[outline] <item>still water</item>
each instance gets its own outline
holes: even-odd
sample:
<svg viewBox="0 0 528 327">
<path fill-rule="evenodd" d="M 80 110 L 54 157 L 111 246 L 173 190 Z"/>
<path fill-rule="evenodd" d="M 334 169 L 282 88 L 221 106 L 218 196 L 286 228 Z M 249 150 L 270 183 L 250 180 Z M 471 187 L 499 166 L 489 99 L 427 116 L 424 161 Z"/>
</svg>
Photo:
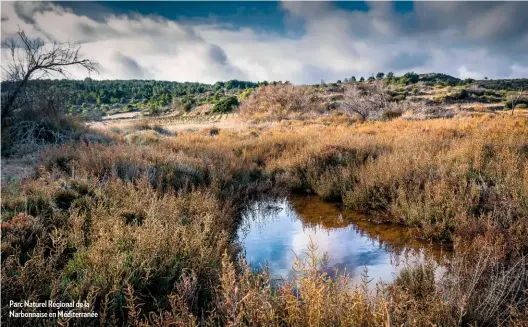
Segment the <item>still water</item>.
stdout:
<svg viewBox="0 0 528 327">
<path fill-rule="evenodd" d="M 353 282 L 360 282 L 366 266 L 369 277 L 374 283 L 380 281 L 391 282 L 402 268 L 412 266 L 430 259 L 437 263 L 444 254 L 449 253 L 449 249 L 445 246 L 420 242 L 414 237 L 412 229 L 390 224 L 377 224 L 366 221 L 367 217 L 340 210 L 336 205 L 325 202 L 313 196 L 303 196 L 301 197 L 290 197 L 277 200 L 256 202 L 245 215 L 244 222 L 238 236 L 244 249 L 247 262 L 255 269 L 261 269 L 267 264 L 274 279 L 291 278 L 296 255 L 305 260 L 310 240 L 317 245 L 317 254 L 328 254 L 328 273 L 333 274 L 344 271 L 352 277 Z"/>
</svg>

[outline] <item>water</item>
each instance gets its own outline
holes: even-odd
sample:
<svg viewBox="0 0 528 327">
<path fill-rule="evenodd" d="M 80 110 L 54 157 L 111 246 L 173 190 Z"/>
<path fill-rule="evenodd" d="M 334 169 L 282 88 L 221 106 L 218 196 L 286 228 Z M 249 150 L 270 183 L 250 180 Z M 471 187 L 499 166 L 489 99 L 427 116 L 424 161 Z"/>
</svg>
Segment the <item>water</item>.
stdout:
<svg viewBox="0 0 528 327">
<path fill-rule="evenodd" d="M 247 262 L 255 269 L 261 269 L 267 264 L 274 279 L 291 278 L 296 255 L 305 260 L 310 240 L 317 245 L 317 253 L 321 255 L 328 253 L 328 273 L 333 274 L 346 271 L 354 282 L 360 282 L 366 266 L 369 280 L 377 281 L 391 282 L 402 268 L 423 262 L 429 258 L 438 263 L 440 258 L 450 250 L 438 244 L 430 244 L 417 241 L 411 229 L 399 226 L 386 224 L 377 224 L 366 221 L 367 217 L 352 213 L 341 211 L 336 205 L 324 202 L 313 196 L 292 197 L 271 201 L 255 203 L 245 215 L 244 222 L 238 236 L 244 248 Z"/>
</svg>

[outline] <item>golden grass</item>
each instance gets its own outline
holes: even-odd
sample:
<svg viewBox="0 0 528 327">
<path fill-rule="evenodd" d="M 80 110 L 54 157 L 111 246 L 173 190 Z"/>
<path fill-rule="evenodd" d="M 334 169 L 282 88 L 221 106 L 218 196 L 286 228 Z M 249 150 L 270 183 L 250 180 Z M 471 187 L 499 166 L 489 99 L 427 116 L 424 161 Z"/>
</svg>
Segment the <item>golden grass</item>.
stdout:
<svg viewBox="0 0 528 327">
<path fill-rule="evenodd" d="M 358 326 L 502 324 L 520 326 L 527 322 L 526 304 L 528 235 L 528 119 L 523 117 L 493 116 L 445 120 L 373 122 L 353 125 L 346 117 L 339 116 L 307 121 L 288 121 L 269 127 L 256 126 L 237 131 L 223 130 L 199 133 L 183 132 L 170 136 L 155 132 L 155 138 L 135 139 L 120 132 L 114 134 L 115 144 L 72 144 L 49 149 L 41 155 L 39 173 L 33 178 L 2 186 L 2 291 L 4 298 L 33 300 L 52 299 L 66 301 L 86 298 L 103 317 L 78 323 L 84 325 L 177 325 Z M 405 271 L 393 285 L 379 285 L 377 293 L 366 292 L 366 287 L 352 285 L 345 275 L 332 280 L 321 268 L 325 261 L 312 253 L 310 262 L 299 262 L 297 279 L 272 288 L 267 273 L 254 273 L 239 259 L 238 247 L 232 238 L 239 224 L 239 212 L 254 197 L 278 190 L 316 194 L 325 199 L 338 201 L 355 210 L 381 215 L 390 221 L 418 227 L 425 238 L 454 241 L 455 255 L 443 280 L 435 281 L 429 264 Z M 6 319 L 8 307 L 2 303 L 2 316 Z"/>
</svg>

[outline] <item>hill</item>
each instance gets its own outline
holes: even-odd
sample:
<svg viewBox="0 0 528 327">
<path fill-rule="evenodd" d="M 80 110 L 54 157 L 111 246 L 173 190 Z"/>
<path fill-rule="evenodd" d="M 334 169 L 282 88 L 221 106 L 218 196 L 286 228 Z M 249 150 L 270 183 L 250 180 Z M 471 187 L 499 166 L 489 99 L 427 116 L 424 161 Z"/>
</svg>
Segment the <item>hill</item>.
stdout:
<svg viewBox="0 0 528 327">
<path fill-rule="evenodd" d="M 29 82 L 27 90 L 44 90 L 48 93 L 57 93 L 69 114 L 91 120 L 103 116 L 132 112 L 140 112 L 148 115 L 175 112 L 184 113 L 192 111 L 196 108 L 212 108 L 216 105 L 224 112 L 230 110 L 230 106 L 247 97 L 253 90 L 262 85 L 273 84 L 291 84 L 287 82 L 257 82 L 233 80 L 211 84 L 192 82 L 182 82 L 147 80 L 96 80 L 87 78 L 83 80 L 34 80 Z M 437 103 L 477 102 L 482 103 L 504 103 L 507 107 L 507 96 L 516 90 L 528 90 L 528 79 L 479 80 L 467 79 L 463 80 L 446 74 L 438 73 L 417 74 L 412 71 L 398 77 L 391 73 L 378 73 L 378 80 L 382 79 L 387 86 L 392 99 L 397 101 L 412 98 L 419 100 L 433 100 Z M 363 82 L 358 82 L 352 77 L 341 82 L 307 86 L 315 88 L 326 98 L 336 98 L 345 84 L 369 83 L 375 80 L 374 76 Z M 9 91 L 13 83 L 2 82 L 2 93 Z M 334 100 L 328 107 L 336 107 Z"/>
</svg>

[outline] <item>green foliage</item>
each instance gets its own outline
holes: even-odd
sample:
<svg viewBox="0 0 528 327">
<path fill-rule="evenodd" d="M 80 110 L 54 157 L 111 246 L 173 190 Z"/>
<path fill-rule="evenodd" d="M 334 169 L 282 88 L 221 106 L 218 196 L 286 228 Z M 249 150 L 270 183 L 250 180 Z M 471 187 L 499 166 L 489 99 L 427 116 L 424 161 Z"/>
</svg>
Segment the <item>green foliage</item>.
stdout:
<svg viewBox="0 0 528 327">
<path fill-rule="evenodd" d="M 78 112 L 82 108 L 86 109 L 92 106 L 100 107 L 104 105 L 119 105 L 122 109 L 127 105 L 132 105 L 138 103 L 151 104 L 157 107 L 166 107 L 170 105 L 173 98 L 182 98 L 182 105 L 189 111 L 199 100 L 204 102 L 208 94 L 216 94 L 218 98 L 233 94 L 237 94 L 247 89 L 256 88 L 260 83 L 234 80 L 223 82 L 218 82 L 212 85 L 200 83 L 145 80 L 93 80 L 88 78 L 83 80 L 33 80 L 28 83 L 28 89 L 47 89 L 53 86 L 62 92 L 67 100 L 67 105 L 72 106 L 72 114 L 76 108 Z M 2 91 L 10 88 L 12 84 L 8 82 L 2 82 Z"/>
<path fill-rule="evenodd" d="M 254 89 L 253 88 L 249 88 L 245 90 L 240 94 L 239 94 L 238 98 L 241 100 L 247 99 Z"/>
<path fill-rule="evenodd" d="M 461 90 L 453 95 L 456 99 L 463 100 L 468 98 L 469 96 L 469 94 L 468 90 L 464 89 Z"/>
<path fill-rule="evenodd" d="M 476 82 L 474 79 L 470 78 L 467 78 L 465 79 L 458 84 L 463 85 L 467 85 L 472 84 Z"/>
<path fill-rule="evenodd" d="M 233 108 L 234 107 L 239 105 L 239 103 L 236 97 L 230 97 L 222 99 L 215 104 L 212 110 L 213 113 L 224 113 L 231 112 Z"/>
<path fill-rule="evenodd" d="M 488 89 L 501 90 L 512 90 L 517 91 L 521 89 L 526 91 L 528 88 L 528 78 L 524 78 L 520 79 L 512 79 L 490 80 L 481 80 L 477 82 L 480 87 L 484 87 Z"/>
<path fill-rule="evenodd" d="M 399 83 L 407 85 L 417 83 L 419 80 L 419 75 L 413 72 L 409 72 L 400 77 L 399 79 Z"/>
<path fill-rule="evenodd" d="M 521 99 L 516 102 L 516 104 L 515 108 L 517 109 L 526 108 L 528 105 L 528 98 L 524 99 Z M 512 109 L 512 100 L 508 100 L 505 105 L 506 108 L 508 109 Z"/>
</svg>

